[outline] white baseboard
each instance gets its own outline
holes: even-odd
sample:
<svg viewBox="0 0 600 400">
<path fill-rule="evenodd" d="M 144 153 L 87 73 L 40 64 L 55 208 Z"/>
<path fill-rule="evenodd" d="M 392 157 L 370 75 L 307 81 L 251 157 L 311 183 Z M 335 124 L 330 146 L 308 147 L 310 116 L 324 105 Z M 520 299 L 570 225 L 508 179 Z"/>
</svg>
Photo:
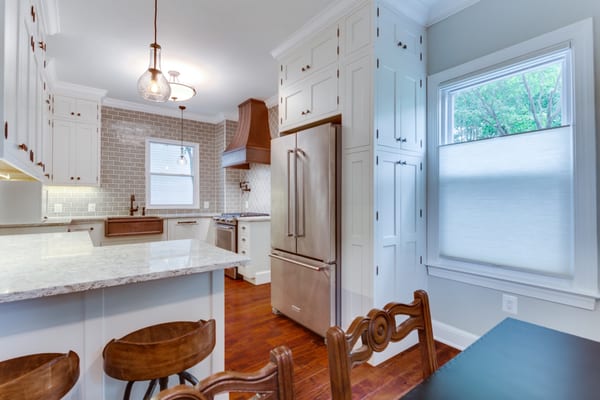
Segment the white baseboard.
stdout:
<svg viewBox="0 0 600 400">
<path fill-rule="evenodd" d="M 255 285 L 262 285 L 260 284 L 270 283 L 270 270 L 266 271 L 261 271 L 256 273 L 254 277 L 249 278 L 245 276 L 244 277 L 245 280 Z"/>
<path fill-rule="evenodd" d="M 432 322 L 435 340 L 460 350 L 463 350 L 477 340 L 479 336 L 473 334 L 450 325 L 434 320 Z"/>
</svg>

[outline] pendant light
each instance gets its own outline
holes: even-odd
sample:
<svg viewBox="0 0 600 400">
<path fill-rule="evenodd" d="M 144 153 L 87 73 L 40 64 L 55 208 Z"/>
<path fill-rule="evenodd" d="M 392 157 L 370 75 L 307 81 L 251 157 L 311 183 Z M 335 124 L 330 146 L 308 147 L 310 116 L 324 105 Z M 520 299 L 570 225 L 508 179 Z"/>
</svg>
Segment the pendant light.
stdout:
<svg viewBox="0 0 600 400">
<path fill-rule="evenodd" d="M 180 104 L 179 108 L 181 111 L 181 139 L 180 156 L 178 160 L 178 164 L 183 165 L 187 165 L 188 161 L 184 154 L 183 135 L 183 112 L 186 108 L 185 106 L 181 105 Z"/>
<path fill-rule="evenodd" d="M 179 82 L 179 78 L 180 72 L 171 70 L 167 72 L 169 73 L 170 79 L 169 83 L 171 89 L 170 100 L 175 102 L 188 100 L 196 94 L 196 90 L 192 86 L 184 84 Z"/>
<path fill-rule="evenodd" d="M 168 81 L 161 71 L 161 47 L 157 42 L 157 0 L 154 1 L 154 42 L 150 44 L 149 68 L 139 77 L 137 84 L 138 93 L 143 99 L 156 102 L 166 102 L 169 98 L 171 93 L 171 89 Z"/>
</svg>

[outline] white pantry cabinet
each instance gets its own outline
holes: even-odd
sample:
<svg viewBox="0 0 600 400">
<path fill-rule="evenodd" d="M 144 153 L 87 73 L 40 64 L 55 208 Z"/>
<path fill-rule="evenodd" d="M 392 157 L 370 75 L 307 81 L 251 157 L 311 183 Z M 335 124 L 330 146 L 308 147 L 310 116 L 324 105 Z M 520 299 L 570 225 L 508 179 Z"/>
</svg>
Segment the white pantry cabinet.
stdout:
<svg viewBox="0 0 600 400">
<path fill-rule="evenodd" d="M 53 98 L 53 138 L 52 143 L 53 167 L 51 176 L 53 185 L 68 185 L 95 186 L 99 185 L 100 167 L 100 98 L 102 94 L 95 94 L 96 98 L 82 98 L 57 94 Z"/>
<path fill-rule="evenodd" d="M 251 259 L 250 263 L 244 266 L 238 267 L 239 274 L 243 275 L 244 279 L 256 285 L 270 282 L 270 261 L 268 255 L 270 251 L 270 220 L 258 220 L 240 219 L 238 222 L 238 253 L 250 257 Z"/>
<path fill-rule="evenodd" d="M 289 84 L 291 74 L 288 70 L 294 55 L 300 56 L 317 41 L 314 36 L 303 41 L 294 36 L 283 50 L 279 49 L 281 69 L 279 84 L 280 131 L 300 128 L 329 116 L 341 113 L 342 128 L 341 241 L 341 326 L 348 326 L 357 315 L 365 315 L 372 307 L 381 307 L 390 301 L 411 301 L 413 291 L 426 285 L 426 271 L 423 258 L 425 249 L 425 184 L 424 177 L 426 65 L 425 54 L 426 40 L 424 26 L 403 15 L 399 8 L 407 5 L 391 0 L 362 0 L 328 18 L 328 27 L 315 26 L 312 31 L 319 31 L 324 39 L 327 32 L 338 31 L 338 58 L 328 68 L 336 68 L 337 86 L 331 86 L 326 94 L 318 94 L 320 101 L 336 94 L 336 110 L 308 120 L 291 114 L 312 109 L 304 107 L 302 92 L 317 73 Z M 310 27 L 304 27 L 302 33 L 311 31 Z"/>
</svg>

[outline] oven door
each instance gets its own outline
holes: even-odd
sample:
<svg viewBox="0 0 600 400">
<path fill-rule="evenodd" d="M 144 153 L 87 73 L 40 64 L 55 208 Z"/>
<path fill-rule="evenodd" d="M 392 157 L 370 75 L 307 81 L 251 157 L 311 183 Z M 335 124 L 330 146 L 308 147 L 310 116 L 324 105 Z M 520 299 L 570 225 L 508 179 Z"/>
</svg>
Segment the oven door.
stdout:
<svg viewBox="0 0 600 400">
<path fill-rule="evenodd" d="M 234 252 L 237 252 L 237 229 L 236 225 L 216 223 L 215 245 L 220 248 Z M 234 267 L 225 269 L 225 275 L 233 279 L 238 279 L 239 275 L 236 267 Z"/>
</svg>

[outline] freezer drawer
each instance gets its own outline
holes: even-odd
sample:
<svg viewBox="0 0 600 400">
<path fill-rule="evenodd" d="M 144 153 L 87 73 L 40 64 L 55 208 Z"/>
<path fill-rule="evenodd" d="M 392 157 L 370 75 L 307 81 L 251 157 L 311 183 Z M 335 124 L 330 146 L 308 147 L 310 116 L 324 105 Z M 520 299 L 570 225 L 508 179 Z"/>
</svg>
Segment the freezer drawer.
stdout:
<svg viewBox="0 0 600 400">
<path fill-rule="evenodd" d="M 271 254 L 271 304 L 275 312 L 279 312 L 318 334 L 324 337 L 328 328 L 335 324 L 335 264 L 320 264 L 310 260 L 290 259 L 277 254 Z"/>
</svg>

